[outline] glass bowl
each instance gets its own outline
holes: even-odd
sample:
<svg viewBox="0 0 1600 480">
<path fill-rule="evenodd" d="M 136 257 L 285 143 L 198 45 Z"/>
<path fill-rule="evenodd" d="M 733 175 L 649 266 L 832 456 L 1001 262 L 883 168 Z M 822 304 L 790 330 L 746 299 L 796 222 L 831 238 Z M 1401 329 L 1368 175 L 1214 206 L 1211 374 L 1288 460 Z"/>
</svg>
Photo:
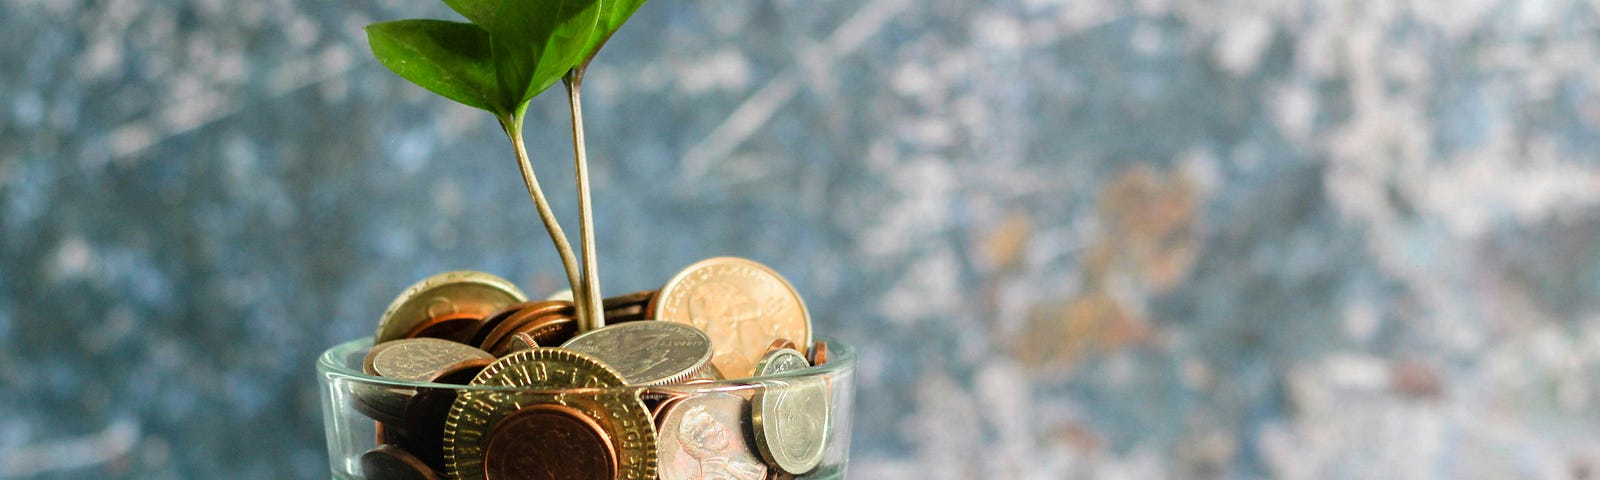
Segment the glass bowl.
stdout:
<svg viewBox="0 0 1600 480">
<path fill-rule="evenodd" d="M 645 425 L 627 434 L 611 431 L 616 446 L 610 459 L 617 479 L 637 478 L 643 464 L 658 472 L 661 480 L 702 478 L 701 469 L 713 469 L 727 478 L 758 480 L 773 479 L 843 479 L 848 461 L 854 393 L 855 351 L 849 346 L 826 338 L 828 359 L 821 365 L 775 375 L 731 380 L 698 380 L 694 383 L 659 386 L 547 390 L 402 381 L 363 374 L 362 363 L 372 345 L 371 337 L 335 345 L 322 354 L 317 363 L 332 478 L 381 480 L 389 475 L 370 473 L 364 469 L 381 470 L 376 464 L 364 467 L 362 458 L 382 444 L 400 445 L 418 460 L 437 469 L 438 478 L 451 478 L 444 442 L 447 412 L 457 397 L 518 398 L 537 403 L 542 399 L 569 405 L 615 405 L 619 397 L 632 405 L 643 405 L 645 412 L 630 412 Z M 815 467 L 797 474 L 784 472 L 767 452 L 772 428 L 758 432 L 763 397 L 800 386 L 819 386 L 825 393 L 827 408 L 822 417 L 821 459 Z M 814 413 L 797 421 L 819 422 Z M 794 425 L 795 418 L 778 419 Z"/>
</svg>

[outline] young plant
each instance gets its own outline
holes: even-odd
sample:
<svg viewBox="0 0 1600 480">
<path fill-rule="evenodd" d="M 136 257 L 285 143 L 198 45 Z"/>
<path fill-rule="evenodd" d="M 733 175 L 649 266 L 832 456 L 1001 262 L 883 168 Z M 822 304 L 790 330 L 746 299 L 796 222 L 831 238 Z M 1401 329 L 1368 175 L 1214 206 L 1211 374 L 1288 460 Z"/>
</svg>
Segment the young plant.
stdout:
<svg viewBox="0 0 1600 480">
<path fill-rule="evenodd" d="M 471 23 L 416 19 L 377 23 L 366 27 L 371 48 L 380 63 L 408 81 L 457 102 L 493 113 L 510 141 L 526 187 L 558 253 L 574 296 L 580 328 L 587 330 L 605 325 L 592 230 L 592 217 L 582 120 L 580 91 L 584 72 L 598 51 L 644 0 L 443 0 Z M 579 200 L 579 217 L 582 260 L 581 267 L 540 186 L 521 135 L 528 102 L 560 80 L 566 85 L 569 98 Z"/>
</svg>

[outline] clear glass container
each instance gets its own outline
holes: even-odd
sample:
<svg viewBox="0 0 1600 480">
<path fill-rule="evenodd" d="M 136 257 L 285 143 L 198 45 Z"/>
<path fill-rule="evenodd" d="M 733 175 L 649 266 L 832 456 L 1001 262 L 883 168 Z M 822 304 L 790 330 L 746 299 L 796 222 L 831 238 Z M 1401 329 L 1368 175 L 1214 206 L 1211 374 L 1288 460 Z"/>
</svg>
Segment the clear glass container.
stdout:
<svg viewBox="0 0 1600 480">
<path fill-rule="evenodd" d="M 728 478 L 779 479 L 843 479 L 849 457 L 854 391 L 855 353 L 852 347 L 826 338 L 828 358 L 822 365 L 770 376 L 662 386 L 544 390 L 399 381 L 363 374 L 362 363 L 373 343 L 370 337 L 336 345 L 322 354 L 317 363 L 332 478 L 382 480 L 363 471 L 363 455 L 382 444 L 407 443 L 406 449 L 431 466 L 447 465 L 442 455 L 443 419 L 446 410 L 460 392 L 503 392 L 510 395 L 560 399 L 569 403 L 596 402 L 621 395 L 641 399 L 655 428 L 655 459 L 661 480 L 699 477 L 698 469 L 715 469 Z M 758 449 L 756 407 L 766 393 L 792 385 L 820 385 L 825 389 L 828 408 L 823 418 L 822 455 L 816 467 L 797 475 L 784 472 Z M 430 423 L 400 432 L 393 425 L 418 417 L 432 419 L 413 423 Z M 706 443 L 722 449 L 694 448 Z M 710 408 L 677 408 L 690 405 L 706 405 Z M 438 478 L 449 478 L 444 471 Z M 382 419 L 393 419 L 380 425 Z"/>
</svg>

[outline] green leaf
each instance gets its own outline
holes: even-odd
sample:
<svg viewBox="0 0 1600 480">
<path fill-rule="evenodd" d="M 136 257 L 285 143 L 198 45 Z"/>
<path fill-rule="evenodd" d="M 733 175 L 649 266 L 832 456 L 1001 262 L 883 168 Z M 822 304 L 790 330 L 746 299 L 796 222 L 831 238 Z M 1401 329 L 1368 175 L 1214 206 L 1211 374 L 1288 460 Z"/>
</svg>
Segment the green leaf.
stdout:
<svg viewBox="0 0 1600 480">
<path fill-rule="evenodd" d="M 497 113 L 508 111 L 501 103 L 491 53 L 491 37 L 487 31 L 471 24 L 425 19 L 413 19 L 372 24 L 365 27 L 372 52 L 383 65 L 412 83 L 463 104 Z"/>
<path fill-rule="evenodd" d="M 503 100 L 519 106 L 560 80 L 580 58 L 586 40 L 594 33 L 601 8 L 601 0 L 503 0 L 493 17 L 494 26 L 490 28 L 495 68 Z"/>
<path fill-rule="evenodd" d="M 486 29 L 493 26 L 494 13 L 500 5 L 500 0 L 443 0 L 448 6 L 473 23 Z"/>
<path fill-rule="evenodd" d="M 644 4 L 646 0 L 605 0 L 600 13 L 597 27 L 594 32 L 585 43 L 580 66 L 586 66 L 594 57 L 614 33 Z"/>
</svg>

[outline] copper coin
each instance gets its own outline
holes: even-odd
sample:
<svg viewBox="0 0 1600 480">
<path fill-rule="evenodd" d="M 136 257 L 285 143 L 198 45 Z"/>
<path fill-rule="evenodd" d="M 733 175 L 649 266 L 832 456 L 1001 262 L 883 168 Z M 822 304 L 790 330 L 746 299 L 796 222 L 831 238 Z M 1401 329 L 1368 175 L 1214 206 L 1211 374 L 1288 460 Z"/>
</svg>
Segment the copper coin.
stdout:
<svg viewBox="0 0 1600 480">
<path fill-rule="evenodd" d="M 606 309 L 606 320 L 608 324 L 615 323 L 626 323 L 646 320 L 647 315 L 644 305 L 631 305 L 613 309 Z"/>
<path fill-rule="evenodd" d="M 773 351 L 784 349 L 800 350 L 794 342 L 786 338 L 780 338 L 773 341 L 768 347 L 766 352 L 769 353 Z"/>
<path fill-rule="evenodd" d="M 620 308 L 633 305 L 647 305 L 656 295 L 659 290 L 651 290 L 620 295 L 606 298 L 602 301 L 603 307 L 609 310 L 615 308 Z"/>
<path fill-rule="evenodd" d="M 671 410 L 677 404 L 689 396 L 681 394 L 674 394 L 666 397 L 651 409 L 651 415 L 659 433 L 664 418 L 667 412 Z M 658 462 L 661 457 L 658 454 Z"/>
<path fill-rule="evenodd" d="M 744 414 L 749 402 L 738 396 L 725 393 L 705 393 L 684 398 L 667 407 L 659 417 L 658 468 L 661 480 L 682 480 L 712 478 L 743 479 L 764 479 L 768 469 L 749 442 Z"/>
<path fill-rule="evenodd" d="M 594 419 L 571 407 L 553 404 L 540 404 L 524 408 L 503 418 L 493 428 L 483 452 L 483 473 L 486 479 L 570 480 L 613 480 L 616 476 L 617 453 L 609 436 Z"/>
<path fill-rule="evenodd" d="M 541 302 L 532 301 L 516 303 L 505 307 L 484 317 L 479 327 L 469 339 L 463 343 L 476 346 L 481 345 L 485 337 L 496 327 L 510 317 L 524 309 Z"/>
<path fill-rule="evenodd" d="M 394 444 L 403 444 L 405 441 L 405 436 L 402 430 L 396 427 L 390 426 L 380 422 L 375 422 L 375 441 L 377 445 Z"/>
<path fill-rule="evenodd" d="M 565 315 L 553 314 L 540 317 L 520 325 L 513 333 L 524 333 L 539 345 L 559 345 L 576 334 L 578 326 L 575 318 Z M 515 350 L 511 346 L 512 336 L 507 336 L 494 345 L 490 351 L 498 356 L 503 356 Z"/>
<path fill-rule="evenodd" d="M 459 343 L 465 343 L 476 333 L 478 326 L 484 322 L 482 316 L 467 311 L 433 318 L 419 324 L 406 334 L 404 338 L 434 338 L 447 340 Z"/>
<path fill-rule="evenodd" d="M 399 442 L 431 468 L 440 471 L 445 471 L 443 448 L 444 425 L 457 395 L 457 388 L 419 387 L 406 406 L 405 414 L 407 429 L 404 442 Z M 467 385 L 489 363 L 464 363 L 455 366 L 428 380 L 433 383 Z"/>
<path fill-rule="evenodd" d="M 374 420 L 391 426 L 404 428 L 406 422 L 404 416 L 405 406 L 416 390 L 368 383 L 352 382 L 351 389 L 353 400 L 351 404 L 354 409 L 366 416 Z"/>
<path fill-rule="evenodd" d="M 607 323 L 623 323 L 644 320 L 649 317 L 648 304 L 655 298 L 657 291 L 643 291 L 607 298 L 603 300 Z"/>
<path fill-rule="evenodd" d="M 813 366 L 820 366 L 826 363 L 828 359 L 828 355 L 827 344 L 819 339 L 814 344 L 810 354 L 811 358 L 810 359 Z"/>
<path fill-rule="evenodd" d="M 414 456 L 394 445 L 382 445 L 368 451 L 363 454 L 360 459 L 363 475 L 368 478 L 386 480 L 435 480 L 439 478 L 430 468 Z"/>
<path fill-rule="evenodd" d="M 537 303 L 516 313 L 494 327 L 492 331 L 485 336 L 479 346 L 485 350 L 493 352 L 495 346 L 512 333 L 518 330 L 524 325 L 544 317 L 553 315 L 560 316 L 572 316 L 576 308 L 569 302 L 546 301 Z"/>
</svg>

